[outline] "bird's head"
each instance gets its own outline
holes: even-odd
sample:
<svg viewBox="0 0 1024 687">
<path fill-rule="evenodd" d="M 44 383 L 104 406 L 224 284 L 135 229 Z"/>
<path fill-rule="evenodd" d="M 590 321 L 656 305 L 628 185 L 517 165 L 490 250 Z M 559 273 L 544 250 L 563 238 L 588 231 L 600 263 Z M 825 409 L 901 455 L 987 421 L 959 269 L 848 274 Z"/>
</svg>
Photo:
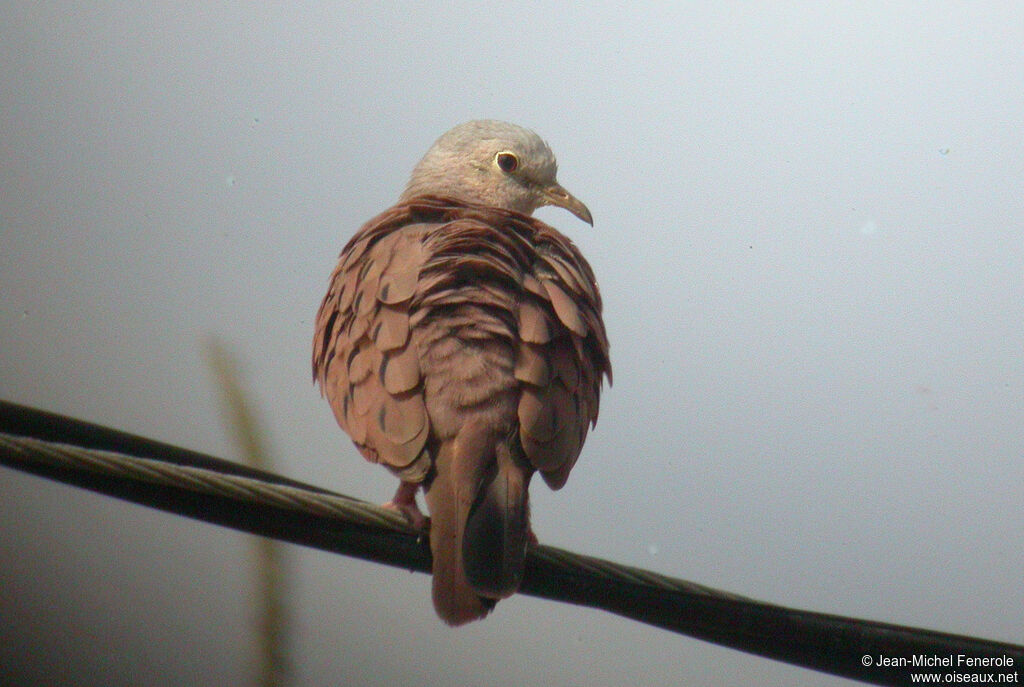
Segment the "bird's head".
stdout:
<svg viewBox="0 0 1024 687">
<path fill-rule="evenodd" d="M 539 207 L 547 205 L 562 207 L 589 224 L 593 224 L 592 217 L 586 206 L 561 186 L 556 179 L 557 163 L 551 149 L 536 133 L 513 124 L 492 120 L 476 120 L 459 125 L 441 136 L 416 166 L 402 196 L 403 200 L 422 195 L 450 196 L 473 203 L 506 209 L 529 215 Z"/>
</svg>

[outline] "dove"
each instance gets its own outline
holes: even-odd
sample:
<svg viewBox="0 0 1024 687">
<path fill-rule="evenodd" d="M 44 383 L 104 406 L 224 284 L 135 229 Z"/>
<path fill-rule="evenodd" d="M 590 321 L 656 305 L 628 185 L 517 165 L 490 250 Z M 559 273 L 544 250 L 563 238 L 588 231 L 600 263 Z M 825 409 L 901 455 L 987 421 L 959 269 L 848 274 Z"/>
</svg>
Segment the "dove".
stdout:
<svg viewBox="0 0 1024 687">
<path fill-rule="evenodd" d="M 417 165 L 396 204 L 364 224 L 343 247 L 316 318 L 312 360 L 313 376 L 340 426 L 367 460 L 384 466 L 401 480 L 393 499 L 384 505 L 403 513 L 416 528 L 428 529 L 432 561 L 432 600 L 438 616 L 452 626 L 483 618 L 499 601 L 515 593 L 522 579 L 528 545 L 535 540 L 529 522 L 529 483 L 536 472 L 554 490 L 564 486 L 590 430 L 596 423 L 603 381 L 612 377 L 600 292 L 590 265 L 570 238 L 530 215 L 541 206 L 559 206 L 592 226 L 591 211 L 557 182 L 557 162 L 549 146 L 536 133 L 514 124 L 479 119 L 455 127 L 437 139 Z M 430 519 L 418 508 L 417 493 L 423 491 Z"/>
</svg>

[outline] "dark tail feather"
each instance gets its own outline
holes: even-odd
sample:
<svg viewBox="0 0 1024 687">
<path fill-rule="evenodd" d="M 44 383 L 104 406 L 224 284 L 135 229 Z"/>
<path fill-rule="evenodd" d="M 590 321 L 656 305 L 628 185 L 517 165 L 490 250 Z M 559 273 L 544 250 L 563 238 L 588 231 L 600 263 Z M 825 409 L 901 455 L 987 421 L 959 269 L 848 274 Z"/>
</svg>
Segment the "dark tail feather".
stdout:
<svg viewBox="0 0 1024 687">
<path fill-rule="evenodd" d="M 495 460 L 487 471 L 470 507 L 463 534 L 462 555 L 464 569 L 467 581 L 480 595 L 493 599 L 505 598 L 516 592 L 522 579 L 529 527 L 528 502 L 529 472 L 514 461 L 506 444 L 500 442 L 495 450 Z"/>
<path fill-rule="evenodd" d="M 460 511 L 464 513 L 465 507 L 460 509 L 451 472 L 451 445 L 447 444 L 441 447 L 438 463 L 439 469 L 426 495 L 431 517 L 430 540 L 433 562 L 432 597 L 436 613 L 449 625 L 460 625 L 484 617 L 493 607 L 496 601 L 483 598 L 468 584 L 463 570 L 462 549 L 462 538 L 459 527 Z"/>
</svg>

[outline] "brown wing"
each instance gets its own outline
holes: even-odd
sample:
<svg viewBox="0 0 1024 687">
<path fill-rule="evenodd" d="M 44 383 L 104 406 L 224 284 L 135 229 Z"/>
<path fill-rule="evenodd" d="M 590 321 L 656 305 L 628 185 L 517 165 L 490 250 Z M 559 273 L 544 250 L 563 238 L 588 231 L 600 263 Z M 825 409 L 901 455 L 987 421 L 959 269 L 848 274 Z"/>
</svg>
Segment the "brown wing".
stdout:
<svg viewBox="0 0 1024 687">
<path fill-rule="evenodd" d="M 572 242 L 552 228 L 532 219 L 535 229 L 533 243 L 536 249 L 530 277 L 526 280 L 518 314 L 520 339 L 517 377 L 522 382 L 519 409 L 520 437 L 524 452 L 551 488 L 558 489 L 564 484 L 579 455 L 590 427 L 597 422 L 602 377 L 611 378 L 608 343 L 601 315 L 601 298 L 591 268 Z"/>
<path fill-rule="evenodd" d="M 596 422 L 602 377 L 611 377 L 607 340 L 601 316 L 601 298 L 590 266 L 570 240 L 538 220 L 515 213 L 469 205 L 449 199 L 421 197 L 395 207 L 364 225 L 343 250 L 318 315 L 314 341 L 313 372 L 341 424 L 368 460 L 381 462 L 407 481 L 422 481 L 431 464 L 425 448 L 431 429 L 423 401 L 418 352 L 411 346 L 410 329 L 439 312 L 454 325 L 475 327 L 478 336 L 512 339 L 516 351 L 515 376 L 520 384 L 519 435 L 523 453 L 553 489 L 563 485 L 577 458 L 590 426 Z M 481 316 L 480 302 L 487 303 L 487 316 Z"/>
<path fill-rule="evenodd" d="M 368 223 L 343 250 L 318 314 L 314 341 L 313 372 L 339 423 L 367 459 L 383 464 L 406 481 L 421 481 L 431 464 L 424 450 L 430 427 L 422 397 L 418 354 L 410 343 L 409 306 L 425 256 L 417 227 L 404 224 L 407 213 L 390 212 Z"/>
</svg>

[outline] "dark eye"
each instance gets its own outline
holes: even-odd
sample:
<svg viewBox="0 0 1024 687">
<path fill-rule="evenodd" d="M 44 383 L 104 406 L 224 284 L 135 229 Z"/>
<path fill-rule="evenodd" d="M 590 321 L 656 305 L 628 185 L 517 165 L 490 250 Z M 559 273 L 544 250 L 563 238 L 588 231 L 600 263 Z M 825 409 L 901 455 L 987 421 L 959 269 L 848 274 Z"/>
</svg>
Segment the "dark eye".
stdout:
<svg viewBox="0 0 1024 687">
<path fill-rule="evenodd" d="M 519 159 L 515 154 L 507 151 L 498 152 L 495 158 L 495 162 L 502 171 L 506 173 L 510 173 L 516 170 L 519 165 Z"/>
</svg>

